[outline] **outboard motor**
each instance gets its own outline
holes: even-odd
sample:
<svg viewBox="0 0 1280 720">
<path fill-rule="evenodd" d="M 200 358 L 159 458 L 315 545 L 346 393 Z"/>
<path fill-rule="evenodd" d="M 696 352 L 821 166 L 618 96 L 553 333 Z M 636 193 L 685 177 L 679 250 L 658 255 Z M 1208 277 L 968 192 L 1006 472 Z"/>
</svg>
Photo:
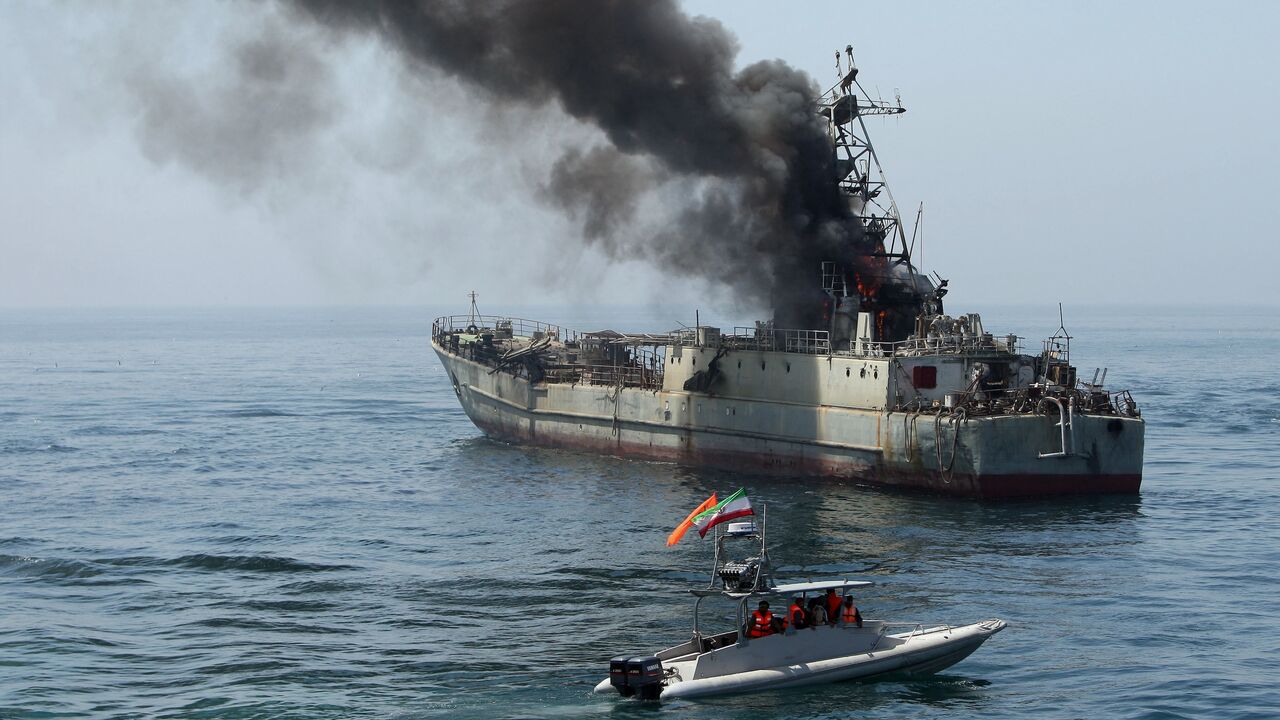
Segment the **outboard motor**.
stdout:
<svg viewBox="0 0 1280 720">
<path fill-rule="evenodd" d="M 663 669 L 661 661 L 655 656 L 639 656 L 635 657 L 619 656 L 610 660 L 610 683 L 624 697 L 638 696 L 642 700 L 657 700 L 663 688 Z"/>
<path fill-rule="evenodd" d="M 635 693 L 629 686 L 627 680 L 627 666 L 628 656 L 616 656 L 610 660 L 609 673 L 610 684 L 624 697 L 629 697 Z"/>
</svg>

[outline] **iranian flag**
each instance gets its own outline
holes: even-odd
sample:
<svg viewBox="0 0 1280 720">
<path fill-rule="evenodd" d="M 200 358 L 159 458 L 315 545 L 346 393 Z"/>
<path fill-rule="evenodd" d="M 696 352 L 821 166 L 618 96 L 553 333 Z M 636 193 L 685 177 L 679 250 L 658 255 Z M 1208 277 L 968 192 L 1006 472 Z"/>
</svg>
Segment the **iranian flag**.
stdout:
<svg viewBox="0 0 1280 720">
<path fill-rule="evenodd" d="M 705 511 L 717 505 L 718 501 L 716 494 L 714 493 L 690 513 L 685 519 L 670 535 L 667 541 L 667 546 L 675 546 L 684 535 L 688 529 L 692 527 L 694 519 Z"/>
<path fill-rule="evenodd" d="M 719 503 L 695 517 L 692 522 L 693 526 L 698 529 L 700 537 L 704 537 L 709 530 L 718 524 L 742 517 L 755 514 L 744 489 L 740 489 Z"/>
</svg>

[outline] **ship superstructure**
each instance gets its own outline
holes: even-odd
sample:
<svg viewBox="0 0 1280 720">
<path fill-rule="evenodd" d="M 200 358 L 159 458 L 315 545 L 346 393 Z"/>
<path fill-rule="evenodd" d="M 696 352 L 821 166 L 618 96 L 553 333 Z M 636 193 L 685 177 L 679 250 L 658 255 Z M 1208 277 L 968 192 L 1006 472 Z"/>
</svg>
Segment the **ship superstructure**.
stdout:
<svg viewBox="0 0 1280 720">
<path fill-rule="evenodd" d="M 902 104 L 870 99 L 859 83 L 850 48 L 846 65 L 837 53 L 838 83 L 822 97 L 819 112 L 826 118 L 836 156 L 836 176 L 859 232 L 856 242 L 813 269 L 815 303 L 788 328 L 779 317 L 729 331 L 705 325 L 662 334 L 582 333 L 535 321 L 480 315 L 473 294 L 471 314 L 436 319 L 431 341 L 467 414 L 485 433 L 508 441 L 795 476 L 826 476 L 982 497 L 1139 491 L 1145 425 L 1130 393 L 1104 389 L 1105 370 L 1082 383 L 1070 359 L 1070 337 L 1063 328 L 1033 353 L 1024 352 L 1017 335 L 992 335 L 977 314 L 944 315 L 945 279 L 924 276 L 911 260 L 913 250 L 863 120 L 866 116 L 903 113 Z"/>
</svg>

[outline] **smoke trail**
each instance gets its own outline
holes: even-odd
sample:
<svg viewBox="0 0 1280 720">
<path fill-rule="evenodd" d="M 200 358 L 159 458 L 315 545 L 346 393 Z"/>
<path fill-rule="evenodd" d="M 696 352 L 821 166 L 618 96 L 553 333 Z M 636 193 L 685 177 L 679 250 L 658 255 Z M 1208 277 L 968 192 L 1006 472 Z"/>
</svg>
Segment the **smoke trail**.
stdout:
<svg viewBox="0 0 1280 720">
<path fill-rule="evenodd" d="M 342 109 L 336 97 L 332 71 L 323 58 L 317 38 L 292 32 L 270 17 L 252 35 L 237 39 L 229 50 L 230 67 L 223 68 L 216 81 L 198 86 L 172 74 L 164 62 L 143 63 L 129 70 L 127 84 L 139 102 L 139 119 L 143 152 L 156 163 L 175 161 L 197 168 L 215 180 L 249 194 L 279 176 L 297 172 L 313 159 L 313 140 L 334 124 Z"/>
<path fill-rule="evenodd" d="M 559 106 L 565 113 L 600 129 L 609 145 L 568 151 L 553 167 L 543 188 L 546 198 L 581 221 L 584 238 L 615 258 L 645 258 L 670 271 L 730 285 L 743 299 L 773 306 L 778 322 L 788 327 L 811 324 L 818 263 L 824 259 L 848 259 L 864 237 L 836 183 L 833 148 L 815 111 L 816 89 L 811 77 L 779 61 L 758 62 L 735 72 L 736 41 L 716 20 L 685 15 L 672 0 L 442 0 L 436 2 L 293 0 L 300 13 L 333 30 L 376 34 L 414 61 L 476 87 L 487 102 Z M 646 196 L 676 203 L 661 210 L 668 220 L 656 226 L 642 217 L 641 200 Z"/>
</svg>

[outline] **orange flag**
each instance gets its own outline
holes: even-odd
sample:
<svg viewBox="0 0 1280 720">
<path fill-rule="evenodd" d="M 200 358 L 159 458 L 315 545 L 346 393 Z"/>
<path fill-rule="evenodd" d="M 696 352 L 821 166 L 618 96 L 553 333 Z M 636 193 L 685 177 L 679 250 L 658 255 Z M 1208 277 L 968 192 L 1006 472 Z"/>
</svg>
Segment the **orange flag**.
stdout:
<svg viewBox="0 0 1280 720">
<path fill-rule="evenodd" d="M 672 546 L 678 543 L 689 528 L 692 527 L 692 522 L 695 517 L 710 508 L 718 504 L 717 496 L 713 493 L 710 497 L 689 514 L 685 519 L 670 535 L 667 540 L 667 546 Z"/>
</svg>

